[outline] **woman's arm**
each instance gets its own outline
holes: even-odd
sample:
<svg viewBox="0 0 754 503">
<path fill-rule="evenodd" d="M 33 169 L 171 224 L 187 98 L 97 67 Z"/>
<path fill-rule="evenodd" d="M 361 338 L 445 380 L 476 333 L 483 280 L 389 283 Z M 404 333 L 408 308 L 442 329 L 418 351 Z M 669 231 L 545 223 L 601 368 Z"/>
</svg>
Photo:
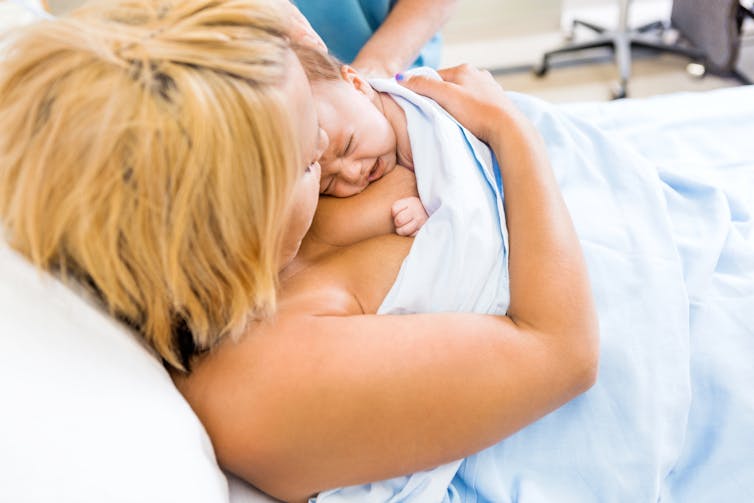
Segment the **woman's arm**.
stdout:
<svg viewBox="0 0 754 503">
<path fill-rule="evenodd" d="M 568 215 L 549 168 L 542 144 L 535 130 L 513 110 L 499 89 L 491 87 L 483 74 L 463 69 L 441 74 L 452 83 L 409 81 L 410 86 L 433 97 L 451 111 L 460 104 L 469 110 L 455 115 L 473 132 L 491 143 L 503 166 L 510 238 L 511 304 L 510 317 L 456 313 L 395 316 L 316 316 L 286 304 L 272 322 L 254 323 L 239 342 L 227 341 L 198 364 L 189 378 L 176 377 L 176 382 L 208 430 L 221 464 L 279 499 L 297 501 L 324 489 L 382 479 L 429 468 L 470 454 L 501 440 L 588 389 L 595 381 L 598 349 L 597 324 L 584 262 Z M 312 300 L 337 313 L 336 302 L 318 297 Z M 369 253 L 380 259 L 391 256 L 390 250 L 378 247 Z M 364 269 L 362 279 L 372 272 Z"/>
<path fill-rule="evenodd" d="M 466 65 L 439 71 L 442 81 L 416 76 L 404 82 L 405 86 L 436 101 L 477 136 L 491 146 L 501 165 L 510 248 L 509 260 L 511 300 L 507 314 L 516 325 L 536 331 L 547 341 L 556 344 L 563 340 L 562 333 L 583 334 L 584 339 L 575 339 L 596 352 L 597 321 L 585 263 L 573 225 L 549 164 L 543 139 L 534 127 L 509 100 L 489 72 L 478 70 Z"/>
<path fill-rule="evenodd" d="M 275 326 L 258 327 L 236 344 L 229 342 L 197 366 L 189 382 L 176 382 L 210 434 L 220 465 L 283 501 L 305 501 L 308 496 L 326 489 L 384 479 L 429 468 L 469 455 L 497 442 L 553 410 L 590 387 L 595 377 L 594 349 L 588 340 L 594 334 L 575 334 L 563 329 L 557 344 L 503 317 L 455 313 L 400 316 L 280 316 Z"/>
<path fill-rule="evenodd" d="M 374 75 L 391 76 L 408 68 L 418 55 L 421 49 L 427 42 L 445 23 L 449 18 L 456 0 L 398 0 L 383 23 L 359 52 L 352 65 L 366 75 Z"/>
<path fill-rule="evenodd" d="M 397 166 L 379 180 L 369 185 L 363 192 L 347 198 L 337 198 L 322 195 L 309 233 L 321 241 L 338 247 L 356 243 L 371 237 L 395 233 L 394 219 L 391 210 L 395 200 L 417 195 L 416 180 L 414 174 L 409 170 L 401 166 Z"/>
</svg>

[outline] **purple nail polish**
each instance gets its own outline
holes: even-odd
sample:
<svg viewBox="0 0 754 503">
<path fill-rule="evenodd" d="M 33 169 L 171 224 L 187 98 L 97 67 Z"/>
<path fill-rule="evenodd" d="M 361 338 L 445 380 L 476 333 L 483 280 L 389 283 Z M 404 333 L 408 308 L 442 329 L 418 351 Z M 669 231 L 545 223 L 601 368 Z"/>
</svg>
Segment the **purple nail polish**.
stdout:
<svg viewBox="0 0 754 503">
<path fill-rule="evenodd" d="M 404 77 L 402 73 L 399 73 L 395 74 L 395 80 L 400 82 L 400 81 L 404 80 Z"/>
</svg>

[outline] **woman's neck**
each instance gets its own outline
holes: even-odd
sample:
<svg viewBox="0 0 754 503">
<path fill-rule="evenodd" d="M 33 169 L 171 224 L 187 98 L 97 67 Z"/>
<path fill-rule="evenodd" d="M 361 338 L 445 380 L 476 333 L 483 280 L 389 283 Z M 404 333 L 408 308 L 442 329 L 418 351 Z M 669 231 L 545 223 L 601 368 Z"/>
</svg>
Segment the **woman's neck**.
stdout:
<svg viewBox="0 0 754 503">
<path fill-rule="evenodd" d="M 407 128 L 407 122 L 405 114 L 401 108 L 388 93 L 382 92 L 377 92 L 375 101 L 377 106 L 383 114 L 392 128 L 396 137 L 396 156 L 398 164 L 413 170 L 413 160 L 411 146 Z"/>
<path fill-rule="evenodd" d="M 288 279 L 317 262 L 325 255 L 338 247 L 329 242 L 327 239 L 321 236 L 316 225 L 313 225 L 306 234 L 295 257 L 279 273 L 279 280 L 281 284 Z"/>
</svg>

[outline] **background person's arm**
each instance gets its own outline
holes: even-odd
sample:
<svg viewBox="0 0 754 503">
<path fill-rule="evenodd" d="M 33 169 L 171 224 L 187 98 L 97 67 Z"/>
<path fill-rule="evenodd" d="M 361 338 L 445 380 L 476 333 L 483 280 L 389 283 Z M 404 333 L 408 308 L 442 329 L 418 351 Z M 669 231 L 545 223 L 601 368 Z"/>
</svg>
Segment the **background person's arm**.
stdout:
<svg viewBox="0 0 754 503">
<path fill-rule="evenodd" d="M 367 76 L 391 76 L 409 67 L 418 56 L 422 48 L 430 39 L 450 18 L 456 0 L 399 0 L 389 13 L 386 19 L 360 51 L 351 65 Z"/>
</svg>

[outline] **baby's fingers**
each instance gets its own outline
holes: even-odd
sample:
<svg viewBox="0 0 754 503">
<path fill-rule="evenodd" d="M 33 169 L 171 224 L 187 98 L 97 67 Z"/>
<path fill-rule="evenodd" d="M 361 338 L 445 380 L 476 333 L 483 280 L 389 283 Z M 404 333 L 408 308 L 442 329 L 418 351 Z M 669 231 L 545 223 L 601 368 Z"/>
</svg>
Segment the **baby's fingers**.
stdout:
<svg viewBox="0 0 754 503">
<path fill-rule="evenodd" d="M 413 220 L 413 216 L 411 212 L 410 212 L 406 206 L 399 211 L 393 215 L 394 223 L 396 229 L 407 224 Z"/>
<path fill-rule="evenodd" d="M 404 225 L 400 226 L 401 227 L 396 226 L 396 234 L 403 236 L 411 236 L 411 237 L 415 236 L 418 231 L 420 227 L 419 223 L 416 220 L 412 219 Z"/>
<path fill-rule="evenodd" d="M 406 198 L 398 199 L 392 204 L 391 209 L 391 214 L 394 218 L 401 212 L 409 208 L 411 203 L 410 204 L 411 196 Z"/>
</svg>

